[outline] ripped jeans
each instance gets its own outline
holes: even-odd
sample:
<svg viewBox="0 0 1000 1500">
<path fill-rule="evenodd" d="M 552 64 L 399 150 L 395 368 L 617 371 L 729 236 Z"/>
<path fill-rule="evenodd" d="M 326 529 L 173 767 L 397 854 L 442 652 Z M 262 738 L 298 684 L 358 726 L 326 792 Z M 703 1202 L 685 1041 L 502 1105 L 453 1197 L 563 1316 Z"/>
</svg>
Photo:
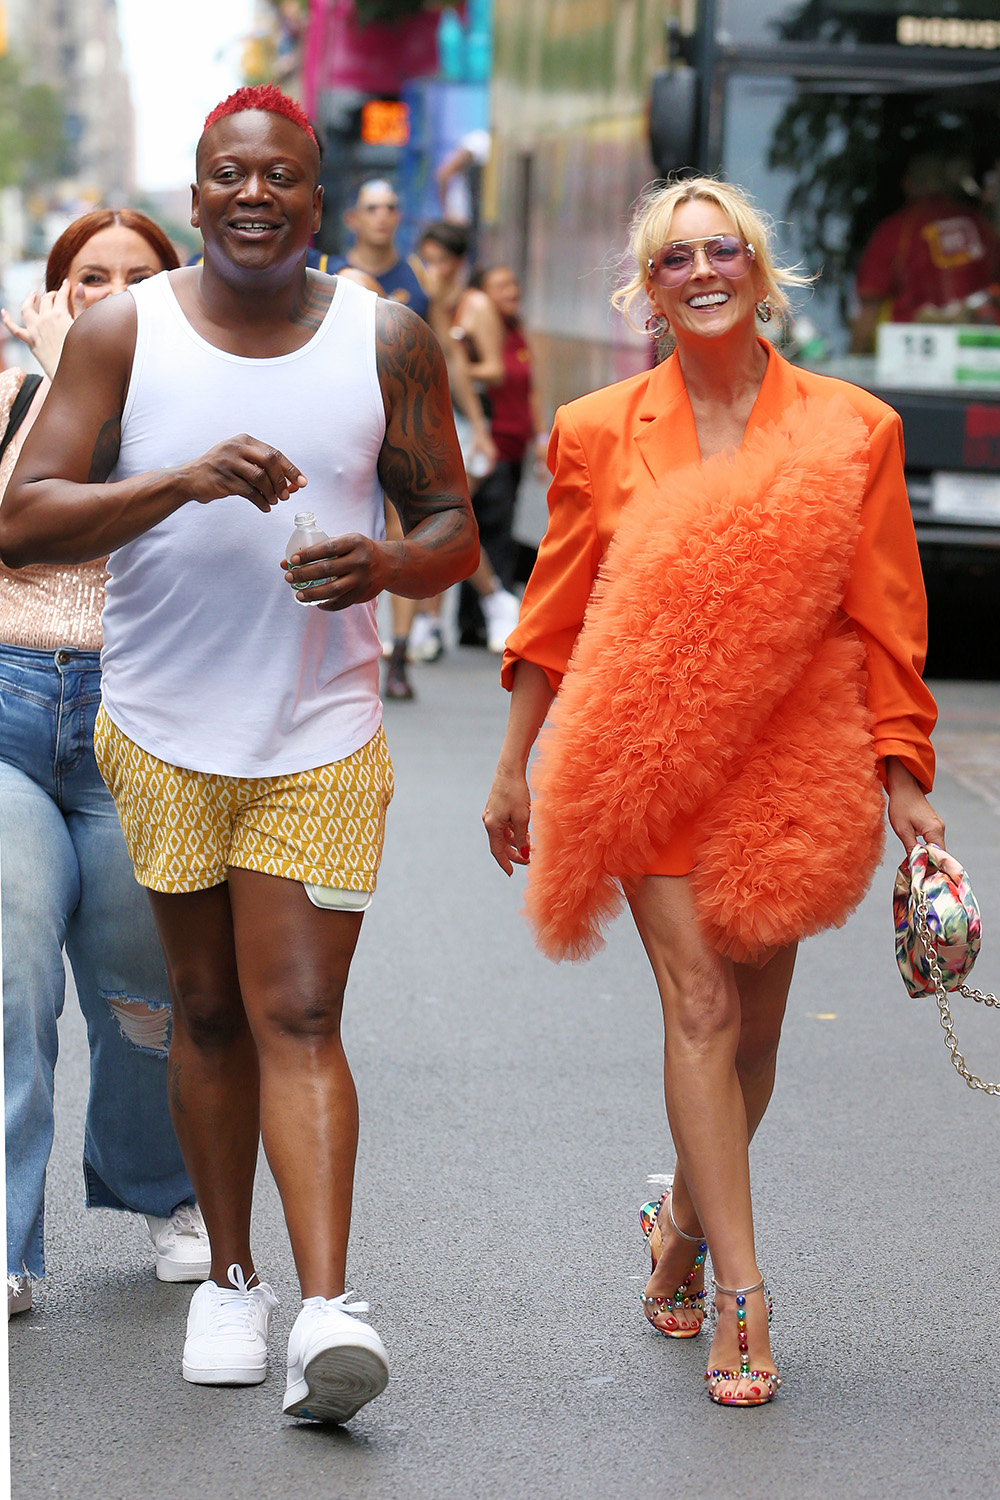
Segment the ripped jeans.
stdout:
<svg viewBox="0 0 1000 1500">
<path fill-rule="evenodd" d="M 2 921 L 8 1273 L 44 1275 L 43 1232 L 45 1175 L 53 1139 L 53 1080 L 58 1047 L 57 1024 L 64 1002 L 63 945 L 70 961 L 90 1042 L 90 1085 L 83 1153 L 87 1205 L 125 1209 L 165 1217 L 193 1195 L 168 1112 L 166 1074 L 171 1014 L 166 974 L 145 892 L 136 884 L 113 802 L 99 774 L 93 754 L 93 728 L 100 697 L 99 653 L 71 650 L 45 651 L 0 645 L 0 917 Z"/>
</svg>

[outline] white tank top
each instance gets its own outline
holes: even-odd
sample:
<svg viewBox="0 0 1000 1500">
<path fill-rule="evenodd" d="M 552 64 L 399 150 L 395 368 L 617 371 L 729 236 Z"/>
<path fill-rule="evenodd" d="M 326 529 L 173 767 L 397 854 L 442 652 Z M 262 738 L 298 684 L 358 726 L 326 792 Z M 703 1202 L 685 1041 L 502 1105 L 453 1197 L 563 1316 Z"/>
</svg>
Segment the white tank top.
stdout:
<svg viewBox="0 0 1000 1500">
<path fill-rule="evenodd" d="M 324 322 L 306 346 L 274 358 L 246 358 L 217 349 L 193 330 L 164 272 L 130 289 L 138 310 L 136 348 L 123 416 L 120 454 L 111 481 L 186 462 L 243 431 L 283 452 L 308 478 L 307 487 L 265 515 L 241 496 L 189 504 L 111 555 L 103 624 L 103 703 L 113 722 L 142 748 L 169 763 L 197 771 L 252 778 L 293 773 L 344 758 L 368 742 L 382 721 L 378 685 L 379 644 L 374 601 L 333 613 L 299 604 L 280 567 L 297 509 L 308 507 L 330 537 L 351 532 L 384 537 L 384 510 L 376 464 L 386 428 L 376 365 L 375 294 L 340 278 Z"/>
</svg>

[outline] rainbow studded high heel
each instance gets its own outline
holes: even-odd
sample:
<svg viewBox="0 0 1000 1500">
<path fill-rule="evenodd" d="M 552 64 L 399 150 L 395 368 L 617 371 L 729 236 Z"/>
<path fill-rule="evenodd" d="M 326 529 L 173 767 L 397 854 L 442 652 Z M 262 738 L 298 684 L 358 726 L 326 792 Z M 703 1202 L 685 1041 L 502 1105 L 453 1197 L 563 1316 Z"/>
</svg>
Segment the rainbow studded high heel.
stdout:
<svg viewBox="0 0 1000 1500">
<path fill-rule="evenodd" d="M 706 1371 L 705 1377 L 710 1398 L 716 1403 L 734 1406 L 759 1406 L 771 1401 L 783 1382 L 775 1371 L 751 1369 L 750 1364 L 746 1315 L 746 1298 L 759 1290 L 763 1290 L 770 1325 L 773 1310 L 771 1296 L 763 1277 L 754 1286 L 732 1289 L 723 1287 L 713 1280 L 714 1293 L 736 1297 L 737 1308 L 737 1326 L 740 1366 L 738 1370 L 722 1369 L 718 1368 Z M 741 1395 L 720 1393 L 721 1385 L 738 1384 L 744 1381 L 755 1382 Z M 715 1300 L 713 1296 L 712 1311 L 713 1320 L 718 1318 Z"/>
<path fill-rule="evenodd" d="M 655 1331 L 666 1337 L 683 1339 L 695 1337 L 700 1331 L 705 1315 L 705 1289 L 693 1294 L 690 1289 L 706 1259 L 707 1245 L 700 1235 L 694 1237 L 680 1229 L 673 1216 L 669 1191 L 663 1195 L 657 1203 L 650 1202 L 642 1206 L 639 1214 L 642 1231 L 650 1250 L 653 1272 L 659 1259 L 653 1253 L 650 1241 L 654 1229 L 658 1227 L 658 1215 L 665 1202 L 670 1224 L 676 1234 L 682 1239 L 698 1246 L 694 1262 L 687 1276 L 670 1297 L 640 1295 L 645 1316 Z M 695 1328 L 664 1328 L 654 1320 L 665 1313 L 671 1314 L 680 1310 L 692 1312 L 699 1318 Z"/>
</svg>

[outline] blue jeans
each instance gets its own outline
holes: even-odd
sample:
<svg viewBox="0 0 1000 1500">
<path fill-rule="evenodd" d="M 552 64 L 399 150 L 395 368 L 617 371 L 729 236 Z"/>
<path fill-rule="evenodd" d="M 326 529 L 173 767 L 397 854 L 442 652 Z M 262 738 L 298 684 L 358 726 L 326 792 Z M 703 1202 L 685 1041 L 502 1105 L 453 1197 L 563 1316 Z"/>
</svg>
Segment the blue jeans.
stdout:
<svg viewBox="0 0 1000 1500">
<path fill-rule="evenodd" d="M 168 1111 L 166 1069 L 171 1013 L 166 975 L 146 895 L 136 883 L 113 802 L 98 772 L 93 751 L 93 728 L 100 697 L 99 657 L 96 652 L 32 650 L 0 644 L 0 910 L 2 918 L 8 1273 L 44 1275 L 43 1230 L 45 1176 L 53 1138 L 53 1079 L 58 1047 L 57 1024 L 64 1002 L 63 946 L 69 958 L 88 1031 L 91 1067 L 83 1160 L 87 1204 L 167 1216 L 193 1196 Z"/>
</svg>

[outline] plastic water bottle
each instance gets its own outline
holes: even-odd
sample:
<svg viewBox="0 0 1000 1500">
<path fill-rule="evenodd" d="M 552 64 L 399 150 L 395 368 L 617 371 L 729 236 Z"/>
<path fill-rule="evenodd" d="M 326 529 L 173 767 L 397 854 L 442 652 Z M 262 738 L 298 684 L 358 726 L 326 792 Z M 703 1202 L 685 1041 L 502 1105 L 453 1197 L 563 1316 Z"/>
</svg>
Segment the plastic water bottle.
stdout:
<svg viewBox="0 0 1000 1500">
<path fill-rule="evenodd" d="M 288 541 L 284 555 L 289 561 L 294 553 L 302 551 L 322 541 L 329 540 L 328 534 L 317 526 L 315 512 L 305 511 L 294 514 L 295 529 Z M 291 584 L 292 589 L 305 589 L 322 585 L 330 580 L 319 579 L 297 585 Z M 320 604 L 319 600 L 296 600 L 300 603 L 310 605 Z"/>
</svg>

